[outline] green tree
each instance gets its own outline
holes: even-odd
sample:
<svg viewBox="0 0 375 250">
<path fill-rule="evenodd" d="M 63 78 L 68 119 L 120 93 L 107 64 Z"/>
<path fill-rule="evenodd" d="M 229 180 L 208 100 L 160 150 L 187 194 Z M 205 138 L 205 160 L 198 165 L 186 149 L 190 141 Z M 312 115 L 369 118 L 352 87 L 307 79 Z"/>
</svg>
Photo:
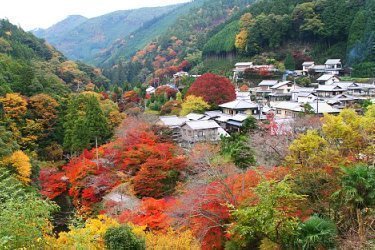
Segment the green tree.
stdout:
<svg viewBox="0 0 375 250">
<path fill-rule="evenodd" d="M 26 189 L 20 182 L 5 171 L 1 171 L 0 176 L 0 249 L 19 249 L 23 248 L 40 249 L 44 248 L 44 236 L 52 233 L 52 226 L 51 222 L 53 212 L 57 210 L 57 206 L 50 202 L 42 199 L 36 193 L 36 191 L 31 188 Z"/>
<path fill-rule="evenodd" d="M 64 126 L 64 147 L 72 153 L 74 152 L 81 151 L 86 148 L 89 148 L 95 145 L 96 138 L 100 144 L 105 142 L 110 136 L 110 131 L 108 123 L 103 111 L 100 107 L 99 101 L 94 95 L 88 94 L 81 94 L 79 95 L 72 95 L 68 103 L 67 112 L 63 126 Z"/>
<path fill-rule="evenodd" d="M 288 55 L 286 56 L 284 64 L 285 64 L 285 68 L 289 70 L 295 70 L 295 61 L 292 55 L 289 53 L 290 54 L 286 54 Z"/>
<path fill-rule="evenodd" d="M 357 165 L 359 166 L 349 167 L 343 168 L 344 175 L 341 179 L 341 189 L 334 195 L 339 197 L 339 201 L 340 200 L 344 201 L 343 206 L 349 206 L 353 214 L 352 216 L 356 218 L 358 226 L 358 235 L 362 244 L 366 241 L 366 227 L 364 222 L 364 218 L 370 211 L 375 205 L 375 168 L 370 166 Z"/>
<path fill-rule="evenodd" d="M 261 240 L 266 239 L 278 244 L 283 247 L 287 248 L 291 246 L 293 238 L 297 231 L 299 224 L 299 219 L 292 215 L 298 210 L 298 204 L 304 201 L 305 197 L 297 194 L 293 192 L 290 184 L 287 178 L 278 182 L 273 180 L 269 181 L 263 181 L 254 189 L 255 197 L 250 200 L 248 206 L 244 206 L 233 211 L 232 215 L 234 219 L 234 224 L 230 231 L 233 236 L 234 241 L 243 247 L 247 247 L 260 242 Z"/>
<path fill-rule="evenodd" d="M 104 237 L 106 248 L 109 250 L 126 250 L 130 249 L 135 250 L 141 250 L 146 249 L 145 246 L 145 240 L 139 238 L 133 233 L 131 228 L 126 225 L 122 225 L 124 226 L 117 227 L 113 227 L 108 229 L 105 234 Z"/>
<path fill-rule="evenodd" d="M 336 226 L 332 221 L 318 217 L 319 216 L 313 216 L 301 224 L 299 230 L 296 241 L 296 246 L 300 249 L 306 250 L 325 249 L 333 249 L 336 245 L 336 238 L 338 233 Z"/>
</svg>

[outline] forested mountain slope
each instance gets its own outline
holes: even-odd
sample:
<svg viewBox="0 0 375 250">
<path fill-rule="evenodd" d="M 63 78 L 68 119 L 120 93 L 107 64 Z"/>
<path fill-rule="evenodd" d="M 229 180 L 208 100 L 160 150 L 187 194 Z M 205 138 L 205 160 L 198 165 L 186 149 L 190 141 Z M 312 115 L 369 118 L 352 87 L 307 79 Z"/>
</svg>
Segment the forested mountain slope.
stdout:
<svg viewBox="0 0 375 250">
<path fill-rule="evenodd" d="M 32 35 L 13 25 L 6 20 L 0 20 L 0 95 L 11 92 L 17 92 L 29 96 L 40 93 L 47 93 L 53 95 L 60 95 L 75 90 L 83 89 L 85 84 L 93 83 L 99 87 L 107 85 L 109 81 L 102 75 L 100 70 L 84 64 L 67 60 L 66 57 L 50 45 L 45 44 L 44 40 L 39 39 Z"/>
<path fill-rule="evenodd" d="M 164 15 L 155 18 L 149 21 L 144 23 L 142 27 L 133 32 L 129 35 L 123 38 L 118 40 L 113 44 L 100 53 L 95 57 L 94 62 L 97 65 L 110 65 L 119 60 L 120 59 L 127 59 L 134 55 L 137 51 L 142 49 L 149 43 L 154 39 L 161 35 L 169 28 L 173 25 L 180 16 L 185 15 L 193 8 L 196 8 L 200 6 L 204 3 L 204 0 L 196 0 L 185 4 L 182 4 L 178 7 L 169 12 Z"/>
<path fill-rule="evenodd" d="M 72 16 L 61 22 L 42 32 L 38 31 L 34 33 L 36 35 L 47 40 L 51 44 L 60 50 L 69 58 L 76 60 L 81 60 L 87 62 L 92 62 L 95 56 L 111 45 L 119 39 L 123 39 L 152 20 L 167 14 L 181 5 L 170 5 L 172 6 L 149 8 L 144 8 L 132 10 L 121 10 L 97 17 L 84 20 L 81 18 L 75 18 L 70 28 L 62 29 L 57 27 L 66 27 L 66 24 L 71 22 Z"/>
<path fill-rule="evenodd" d="M 287 56 L 293 56 L 294 64 L 290 69 L 299 68 L 304 60 L 313 60 L 321 64 L 328 58 L 341 58 L 345 65 L 355 68 L 353 72 L 358 76 L 369 77 L 374 77 L 375 32 L 374 15 L 375 11 L 374 2 L 369 0 L 363 1 L 346 0 L 330 1 L 279 0 L 247 1 L 211 1 L 207 0 L 200 6 L 191 9 L 186 15 L 182 15 L 167 31 L 137 53 L 130 61 L 123 57 L 127 53 L 120 53 L 116 56 L 112 56 L 112 61 L 119 61 L 113 68 L 110 63 L 104 65 L 106 75 L 117 83 L 154 81 L 155 77 L 159 81 L 170 77 L 179 70 L 190 70 L 194 73 L 199 74 L 211 71 L 222 74 L 230 74 L 234 62 L 242 60 L 253 60 L 264 65 L 270 59 L 280 65 L 284 63 Z"/>
<path fill-rule="evenodd" d="M 89 19 L 85 17 L 80 15 L 70 15 L 70 16 L 46 29 L 36 29 L 31 31 L 32 33 L 38 37 L 42 37 L 47 40 L 51 40 L 55 39 L 55 36 L 64 33 L 66 33 L 88 20 Z"/>
<path fill-rule="evenodd" d="M 202 48 L 210 37 L 212 31 L 225 22 L 248 7 L 254 1 L 250 0 L 237 0 L 233 1 L 225 0 L 218 1 L 208 0 L 203 1 L 195 1 L 190 4 L 198 4 L 190 9 L 186 14 L 179 16 L 175 23 L 168 28 L 164 33 L 162 33 L 144 48 L 138 51 L 130 61 L 125 58 L 121 59 L 121 55 L 112 58 L 118 61 L 114 67 L 111 64 L 105 65 L 105 74 L 112 79 L 114 83 L 133 82 L 143 82 L 149 80 L 149 76 L 155 73 L 155 77 L 161 80 L 179 70 L 188 70 L 201 62 Z"/>
<path fill-rule="evenodd" d="M 287 54 L 293 54 L 297 62 L 296 67 L 301 67 L 301 60 L 309 58 L 322 63 L 328 58 L 341 58 L 347 66 L 361 67 L 366 62 L 375 62 L 375 22 L 373 17 L 375 13 L 375 2 L 370 0 L 360 1 L 349 1 L 343 0 L 331 1 L 265 0 L 256 2 L 241 16 L 229 23 L 211 37 L 204 47 L 203 52 L 205 57 L 225 56 L 227 54 L 235 54 L 241 57 L 251 57 L 268 52 L 268 56 L 280 61 L 284 60 Z"/>
</svg>

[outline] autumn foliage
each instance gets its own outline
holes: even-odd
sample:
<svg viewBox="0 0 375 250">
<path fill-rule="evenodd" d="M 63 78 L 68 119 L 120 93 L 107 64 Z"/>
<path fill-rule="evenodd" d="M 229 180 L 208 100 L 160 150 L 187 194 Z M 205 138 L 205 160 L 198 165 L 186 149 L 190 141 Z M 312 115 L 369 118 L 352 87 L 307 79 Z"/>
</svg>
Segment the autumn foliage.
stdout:
<svg viewBox="0 0 375 250">
<path fill-rule="evenodd" d="M 203 97 L 204 100 L 212 107 L 216 107 L 221 104 L 235 100 L 236 97 L 234 85 L 230 81 L 228 78 L 209 73 L 206 73 L 200 77 L 192 84 L 187 93 L 187 95 L 191 95 Z"/>
</svg>

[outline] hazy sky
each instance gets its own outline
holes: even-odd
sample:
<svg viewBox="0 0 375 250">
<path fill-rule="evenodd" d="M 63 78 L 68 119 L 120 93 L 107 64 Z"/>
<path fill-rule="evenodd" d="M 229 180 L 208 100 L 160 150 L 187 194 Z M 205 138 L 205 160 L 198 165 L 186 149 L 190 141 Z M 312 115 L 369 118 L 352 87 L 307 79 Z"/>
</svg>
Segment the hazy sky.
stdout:
<svg viewBox="0 0 375 250">
<path fill-rule="evenodd" d="M 108 13 L 113 11 L 152 6 L 160 6 L 185 2 L 190 0 L 0 0 L 0 18 L 8 18 L 13 24 L 20 25 L 23 29 L 28 30 L 36 28 L 46 28 L 65 18 L 66 16 L 79 14 L 88 17 L 93 17 Z"/>
</svg>

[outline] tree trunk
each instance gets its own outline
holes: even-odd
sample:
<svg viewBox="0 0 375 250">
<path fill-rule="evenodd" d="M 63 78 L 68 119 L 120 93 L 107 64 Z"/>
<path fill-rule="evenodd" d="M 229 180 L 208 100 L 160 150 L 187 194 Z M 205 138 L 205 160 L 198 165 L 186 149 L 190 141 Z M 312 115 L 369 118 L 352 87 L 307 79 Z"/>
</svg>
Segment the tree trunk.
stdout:
<svg viewBox="0 0 375 250">
<path fill-rule="evenodd" d="M 362 214 L 361 209 L 357 208 L 356 210 L 358 226 L 358 234 L 361 245 L 366 241 L 365 229 Z"/>
</svg>

